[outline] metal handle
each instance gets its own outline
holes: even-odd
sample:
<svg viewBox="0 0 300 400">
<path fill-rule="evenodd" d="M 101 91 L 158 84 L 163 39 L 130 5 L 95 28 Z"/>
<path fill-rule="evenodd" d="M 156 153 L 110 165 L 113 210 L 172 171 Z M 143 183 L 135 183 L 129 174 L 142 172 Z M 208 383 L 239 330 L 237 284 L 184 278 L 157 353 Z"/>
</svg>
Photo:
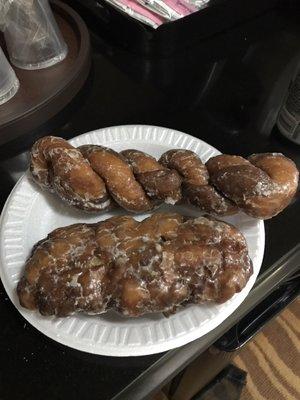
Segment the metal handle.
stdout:
<svg viewBox="0 0 300 400">
<path fill-rule="evenodd" d="M 295 277 L 295 279 L 283 284 L 280 288 L 276 290 L 241 320 L 237 325 L 232 328 L 222 337 L 215 343 L 215 347 L 222 351 L 231 352 L 238 350 L 254 337 L 267 323 L 277 315 L 300 294 L 300 281 L 298 277 Z"/>
</svg>

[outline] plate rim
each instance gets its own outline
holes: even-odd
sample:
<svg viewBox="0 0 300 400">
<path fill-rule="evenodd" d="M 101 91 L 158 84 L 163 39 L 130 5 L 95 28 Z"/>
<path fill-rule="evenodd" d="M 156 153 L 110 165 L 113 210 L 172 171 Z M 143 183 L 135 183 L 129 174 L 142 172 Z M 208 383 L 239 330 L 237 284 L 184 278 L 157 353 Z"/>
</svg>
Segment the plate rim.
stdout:
<svg viewBox="0 0 300 400">
<path fill-rule="evenodd" d="M 186 331 L 182 336 L 173 337 L 171 341 L 156 343 L 147 346 L 141 345 L 137 345 L 122 347 L 118 345 L 113 345 L 99 343 L 98 345 L 86 343 L 80 338 L 73 339 L 70 343 L 70 338 L 55 334 L 53 330 L 50 330 L 30 318 L 37 312 L 27 310 L 21 306 L 6 280 L 4 269 L 3 238 L 5 219 L 10 202 L 16 192 L 24 181 L 29 178 L 27 170 L 17 181 L 9 195 L 2 210 L 0 220 L 0 277 L 7 295 L 15 307 L 24 319 L 34 328 L 51 339 L 59 343 L 71 348 L 93 354 L 108 356 L 120 356 L 124 357 L 131 356 L 141 356 L 160 353 L 180 347 L 192 341 L 200 338 L 215 329 L 233 313 L 243 303 L 254 284 L 261 268 L 265 250 L 265 233 L 264 222 L 257 219 L 259 236 L 261 245 L 257 263 L 259 266 L 250 278 L 246 286 L 238 295 L 238 305 L 235 305 L 224 318 L 222 313 L 217 313 L 210 322 L 208 329 L 203 329 L 203 326 L 196 328 L 190 332 Z M 71 143 L 77 139 L 94 133 L 98 134 L 106 130 L 119 130 L 122 128 L 132 129 L 137 127 L 144 129 L 151 128 L 163 129 L 174 132 L 187 137 L 208 146 L 221 155 L 220 151 L 201 139 L 175 129 L 153 125 L 133 124 L 127 125 L 120 125 L 96 129 L 76 136 L 68 140 Z M 141 141 L 147 141 L 159 144 L 158 140 L 141 139 Z M 49 320 L 44 319 L 45 323 Z"/>
</svg>

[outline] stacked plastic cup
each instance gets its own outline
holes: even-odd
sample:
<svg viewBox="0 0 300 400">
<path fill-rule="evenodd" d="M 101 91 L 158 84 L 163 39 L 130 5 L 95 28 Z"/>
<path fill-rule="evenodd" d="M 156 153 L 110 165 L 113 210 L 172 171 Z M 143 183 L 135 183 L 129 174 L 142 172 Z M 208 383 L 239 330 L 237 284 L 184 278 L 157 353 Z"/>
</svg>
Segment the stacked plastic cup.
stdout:
<svg viewBox="0 0 300 400">
<path fill-rule="evenodd" d="M 9 63 L 6 58 L 0 46 L 0 105 L 8 101 L 15 95 L 18 90 L 19 86 L 19 81 L 14 71 Z"/>
<path fill-rule="evenodd" d="M 6 10 L 5 20 L 2 26 L 11 63 L 22 69 L 40 69 L 49 67 L 63 60 L 67 54 L 67 46 L 60 31 L 47 0 L 0 0 L 6 2 L 7 6 L 2 8 Z"/>
</svg>

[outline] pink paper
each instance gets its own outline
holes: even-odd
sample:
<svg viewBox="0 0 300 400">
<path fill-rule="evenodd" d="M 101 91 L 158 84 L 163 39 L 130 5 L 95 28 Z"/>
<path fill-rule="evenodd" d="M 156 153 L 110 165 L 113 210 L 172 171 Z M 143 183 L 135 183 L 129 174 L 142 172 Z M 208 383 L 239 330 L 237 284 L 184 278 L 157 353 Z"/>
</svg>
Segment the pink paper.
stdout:
<svg viewBox="0 0 300 400">
<path fill-rule="evenodd" d="M 116 1 L 128 7 L 134 11 L 135 12 L 145 17 L 154 22 L 158 26 L 165 22 L 165 19 L 157 14 L 153 12 L 152 12 L 140 4 L 136 2 L 133 0 L 118 0 Z"/>
<path fill-rule="evenodd" d="M 183 0 L 164 0 L 165 5 L 166 4 L 179 14 L 183 16 L 185 16 L 197 11 L 197 8 L 194 6 L 190 4 L 189 4 Z"/>
</svg>

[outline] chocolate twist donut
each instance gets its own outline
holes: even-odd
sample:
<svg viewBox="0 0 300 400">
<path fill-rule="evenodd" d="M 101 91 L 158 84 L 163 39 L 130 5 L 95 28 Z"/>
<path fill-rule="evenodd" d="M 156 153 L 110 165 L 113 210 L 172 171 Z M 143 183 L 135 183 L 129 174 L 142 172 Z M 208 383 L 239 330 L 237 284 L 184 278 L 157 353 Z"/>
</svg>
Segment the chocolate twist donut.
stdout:
<svg viewBox="0 0 300 400">
<path fill-rule="evenodd" d="M 250 156 L 248 160 L 238 156 L 222 155 L 213 157 L 204 165 L 197 154 L 189 150 L 176 149 L 165 152 L 158 161 L 146 153 L 136 150 L 125 150 L 119 153 L 105 147 L 93 145 L 87 145 L 75 148 L 61 138 L 45 137 L 36 142 L 31 152 L 31 170 L 33 178 L 42 187 L 57 193 L 62 199 L 79 208 L 89 211 L 104 211 L 116 204 L 131 212 L 143 212 L 151 210 L 161 203 L 175 204 L 181 202 L 187 202 L 208 213 L 222 216 L 236 213 L 240 209 L 251 216 L 263 219 L 271 218 L 284 209 L 292 199 L 297 190 L 299 174 L 293 161 L 278 153 L 268 153 Z"/>
<path fill-rule="evenodd" d="M 252 265 L 243 235 L 232 225 L 207 217 L 201 217 L 194 219 L 186 218 L 178 214 L 163 214 L 157 213 L 139 223 L 130 216 L 118 216 L 93 224 L 78 224 L 56 229 L 34 247 L 31 255 L 26 264 L 24 275 L 19 282 L 17 291 L 21 305 L 32 310 L 37 309 L 44 315 L 52 315 L 65 316 L 78 311 L 97 314 L 113 309 L 124 315 L 137 316 L 152 312 L 173 312 L 180 306 L 189 303 L 197 304 L 205 302 L 224 302 L 243 289 L 252 273 Z"/>
</svg>

